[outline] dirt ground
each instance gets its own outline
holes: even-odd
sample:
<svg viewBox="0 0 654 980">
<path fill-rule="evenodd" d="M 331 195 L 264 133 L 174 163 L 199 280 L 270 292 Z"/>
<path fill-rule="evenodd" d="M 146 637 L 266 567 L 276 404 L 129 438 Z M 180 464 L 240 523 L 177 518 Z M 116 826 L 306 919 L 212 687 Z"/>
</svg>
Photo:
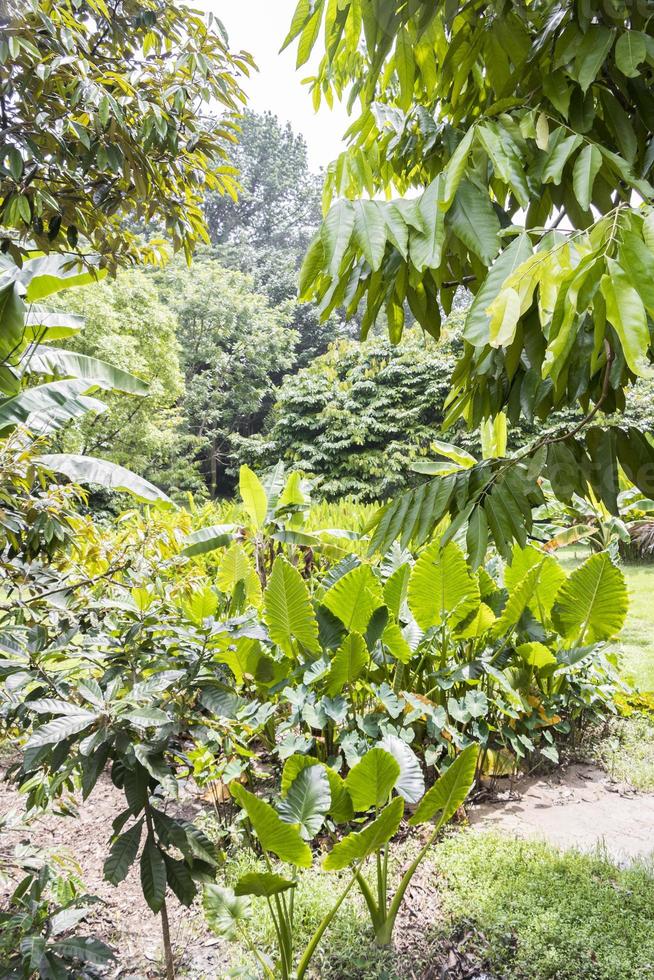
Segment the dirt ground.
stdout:
<svg viewBox="0 0 654 980">
<path fill-rule="evenodd" d="M 616 782 L 595 766 L 576 763 L 556 770 L 551 775 L 508 781 L 498 781 L 492 799 L 470 807 L 468 814 L 471 825 L 480 829 L 489 829 L 523 837 L 541 837 L 560 849 L 574 848 L 584 851 L 602 850 L 615 862 L 623 865 L 637 859 L 648 859 L 654 852 L 654 794 L 639 794 L 626 784 Z"/>
<path fill-rule="evenodd" d="M 543 837 L 558 847 L 590 850 L 602 845 L 610 856 L 622 863 L 647 855 L 654 850 L 654 795 L 637 794 L 592 766 L 576 764 L 545 777 L 497 782 L 493 798 L 471 806 L 468 815 L 473 828 L 503 831 L 510 835 Z M 124 796 L 106 779 L 102 779 L 88 803 L 80 806 L 77 819 L 50 814 L 37 819 L 23 838 L 45 851 L 66 852 L 78 862 L 83 880 L 90 893 L 104 900 L 88 915 L 88 931 L 114 946 L 120 957 L 110 976 L 122 980 L 144 980 L 162 976 L 159 923 L 144 905 L 136 865 L 118 889 L 103 881 L 102 870 L 107 850 L 106 834 L 112 820 L 124 807 Z M 479 964 L 460 952 L 459 944 L 432 946 L 426 933 L 438 914 L 437 896 L 433 881 L 418 875 L 411 884 L 412 901 L 406 903 L 402 921 L 398 925 L 398 961 L 403 964 L 401 974 L 407 980 L 428 980 L 445 977 L 451 980 L 492 980 Z M 196 980 L 217 980 L 227 975 L 228 963 L 223 943 L 207 931 L 199 908 L 186 909 L 171 901 L 171 931 L 181 975 Z M 21 810 L 22 797 L 4 783 L 0 806 L 0 814 Z M 206 804 L 185 802 L 184 815 L 189 819 L 202 810 Z M 419 962 L 431 964 L 428 970 L 411 965 Z M 0 904 L 8 889 L 0 885 Z"/>
</svg>

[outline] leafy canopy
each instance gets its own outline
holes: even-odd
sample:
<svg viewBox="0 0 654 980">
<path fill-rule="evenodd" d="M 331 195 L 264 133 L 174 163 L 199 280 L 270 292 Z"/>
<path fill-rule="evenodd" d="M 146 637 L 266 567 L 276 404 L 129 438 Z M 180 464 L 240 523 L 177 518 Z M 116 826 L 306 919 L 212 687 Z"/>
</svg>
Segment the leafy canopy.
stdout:
<svg viewBox="0 0 654 980">
<path fill-rule="evenodd" d="M 327 176 L 327 199 L 338 195 L 307 255 L 301 277 L 302 294 L 318 300 L 324 315 L 342 305 L 353 315 L 363 302 L 362 336 L 384 312 L 393 342 L 402 336 L 406 304 L 426 332 L 439 336 L 441 310 L 450 311 L 456 290 L 465 283 L 475 296 L 464 325 L 464 350 L 453 373 L 445 425 L 462 417 L 471 428 L 505 410 L 510 418 L 547 419 L 552 410 L 579 403 L 586 412 L 623 410 L 628 386 L 652 372 L 651 322 L 654 317 L 654 189 L 649 179 L 654 156 L 652 82 L 654 23 L 639 5 L 564 2 L 451 4 L 300 0 L 286 44 L 298 38 L 298 66 L 304 64 L 323 34 L 326 51 L 310 84 L 316 104 L 347 96 L 350 110 L 359 109 L 348 132 L 349 146 Z M 471 551 L 490 537 L 506 555 L 513 540 L 523 545 L 530 530 L 533 478 L 501 462 L 473 468 L 437 502 L 410 497 L 401 504 L 413 525 L 396 524 L 395 534 L 418 537 L 447 513 L 461 526 L 476 521 Z M 560 496 L 592 489 L 615 512 L 618 462 L 642 490 L 652 445 L 632 429 L 619 434 L 581 428 L 579 433 L 539 439 L 536 472 L 549 477 Z M 359 200 L 364 191 L 388 199 Z"/>
<path fill-rule="evenodd" d="M 230 157 L 238 112 L 245 98 L 239 84 L 253 64 L 249 54 L 231 52 L 223 26 L 213 18 L 206 19 L 187 6 L 170 0 L 135 0 L 110 6 L 103 0 L 10 0 L 0 21 L 0 89 L 2 96 L 0 174 L 0 224 L 14 233 L 4 241 L 19 260 L 22 240 L 33 242 L 43 252 L 74 250 L 86 241 L 102 258 L 102 264 L 114 268 L 119 261 L 156 260 L 162 241 L 144 245 L 125 227 L 125 219 L 135 218 L 163 226 L 175 249 L 183 248 L 189 258 L 195 241 L 207 239 L 202 204 L 206 188 L 235 195 L 236 183 Z M 198 106 L 212 102 L 221 112 L 220 117 L 203 114 Z"/>
</svg>

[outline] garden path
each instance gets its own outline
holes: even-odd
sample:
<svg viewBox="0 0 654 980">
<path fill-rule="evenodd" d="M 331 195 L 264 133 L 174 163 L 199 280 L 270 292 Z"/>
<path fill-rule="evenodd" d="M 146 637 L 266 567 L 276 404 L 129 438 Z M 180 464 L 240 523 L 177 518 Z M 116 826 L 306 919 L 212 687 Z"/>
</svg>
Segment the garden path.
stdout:
<svg viewBox="0 0 654 980">
<path fill-rule="evenodd" d="M 469 822 L 476 828 L 504 832 L 522 837 L 541 837 L 557 847 L 592 851 L 600 847 L 613 861 L 623 864 L 639 859 L 647 859 L 654 855 L 654 794 L 637 793 L 626 784 L 616 782 L 602 770 L 587 764 L 573 764 L 544 776 L 495 780 L 494 796 L 469 808 Z"/>
</svg>

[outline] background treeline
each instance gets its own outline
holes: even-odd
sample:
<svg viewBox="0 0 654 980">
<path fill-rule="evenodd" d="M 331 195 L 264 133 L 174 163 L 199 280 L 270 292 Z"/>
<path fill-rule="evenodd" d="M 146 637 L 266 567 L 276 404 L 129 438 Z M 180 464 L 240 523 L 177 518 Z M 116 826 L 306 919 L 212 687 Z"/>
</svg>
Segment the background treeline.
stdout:
<svg viewBox="0 0 654 980">
<path fill-rule="evenodd" d="M 320 223 L 322 175 L 310 172 L 305 141 L 272 115 L 245 111 L 235 156 L 241 187 L 239 200 L 209 192 L 205 205 L 211 244 L 199 250 L 190 268 L 180 257 L 161 270 L 135 269 L 65 296 L 65 307 L 86 317 L 86 329 L 67 343 L 71 349 L 108 360 L 148 381 L 151 393 L 147 399 L 108 394 L 108 411 L 72 425 L 58 436 L 59 449 L 101 455 L 138 472 L 175 497 L 191 492 L 215 497 L 231 493 L 242 461 L 262 470 L 281 458 L 317 478 L 317 490 L 329 500 L 346 494 L 360 500 L 385 499 L 416 479 L 412 464 L 432 454 L 431 445 L 440 432 L 454 357 L 460 346 L 458 327 L 466 295 L 460 298 L 438 345 L 419 329 L 410 330 L 399 348 L 389 344 L 383 322 L 363 345 L 355 340 L 359 324 L 335 313 L 324 323 L 316 306 L 297 302 L 298 272 L 309 243 Z M 651 417 L 653 395 L 650 384 L 642 383 L 629 402 L 635 421 Z M 446 438 L 476 452 L 479 438 L 460 427 Z M 510 446 L 520 445 L 538 430 L 525 422 L 510 434 Z M 147 236 L 150 229 L 134 228 Z"/>
</svg>

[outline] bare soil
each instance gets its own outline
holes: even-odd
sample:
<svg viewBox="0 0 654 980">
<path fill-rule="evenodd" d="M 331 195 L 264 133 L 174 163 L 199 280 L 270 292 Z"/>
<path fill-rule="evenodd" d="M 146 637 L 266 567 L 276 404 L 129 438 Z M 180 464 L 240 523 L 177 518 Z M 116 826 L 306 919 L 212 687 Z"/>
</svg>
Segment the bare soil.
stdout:
<svg viewBox="0 0 654 980">
<path fill-rule="evenodd" d="M 471 826 L 521 837 L 539 837 L 560 848 L 587 851 L 603 850 L 615 863 L 623 865 L 638 859 L 649 859 L 654 852 L 654 794 L 640 794 L 626 784 L 617 782 L 595 766 L 589 764 L 575 763 L 545 776 L 497 780 L 491 798 L 470 807 L 468 814 Z"/>
</svg>

